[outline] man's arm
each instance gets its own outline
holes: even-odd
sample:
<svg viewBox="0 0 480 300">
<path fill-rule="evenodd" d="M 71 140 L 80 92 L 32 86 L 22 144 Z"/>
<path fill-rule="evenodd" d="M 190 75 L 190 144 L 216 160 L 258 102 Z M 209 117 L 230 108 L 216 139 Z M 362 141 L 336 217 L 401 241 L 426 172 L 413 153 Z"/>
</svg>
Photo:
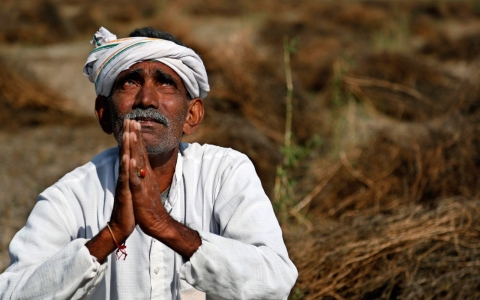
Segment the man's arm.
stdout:
<svg viewBox="0 0 480 300">
<path fill-rule="evenodd" d="M 136 225 L 130 188 L 129 172 L 130 158 L 130 143 L 133 137 L 129 130 L 131 123 L 127 119 L 124 123 L 123 145 L 120 148 L 119 159 L 120 163 L 119 168 L 119 176 L 117 182 L 115 194 L 114 205 L 111 216 L 110 225 L 112 232 L 105 228 L 89 241 L 85 245 L 92 256 L 96 257 L 99 262 L 103 262 L 117 247 L 114 241 L 114 238 L 120 245 L 123 244 L 133 231 Z"/>
<path fill-rule="evenodd" d="M 283 241 L 281 229 L 275 216 L 270 201 L 264 192 L 260 181 L 250 160 L 244 155 L 239 155 L 229 165 L 222 175 L 221 188 L 215 200 L 214 211 L 214 216 L 220 230 L 218 235 L 209 232 L 199 231 L 202 238 L 202 245 L 196 253 L 180 268 L 180 277 L 190 284 L 212 296 L 228 299 L 286 299 L 298 276 L 297 270 L 289 258 Z"/>
<path fill-rule="evenodd" d="M 25 226 L 16 234 L 9 247 L 11 259 L 11 265 L 0 277 L 0 299 L 51 299 L 55 298 L 66 299 L 86 297 L 95 290 L 95 286 L 100 282 L 104 275 L 105 267 L 91 257 L 88 251 L 84 246 L 88 239 L 82 238 L 76 239 L 78 229 L 75 222 L 76 218 L 66 198 L 74 199 L 73 195 L 61 186 L 52 186 L 39 196 L 36 204 L 29 217 Z"/>
</svg>

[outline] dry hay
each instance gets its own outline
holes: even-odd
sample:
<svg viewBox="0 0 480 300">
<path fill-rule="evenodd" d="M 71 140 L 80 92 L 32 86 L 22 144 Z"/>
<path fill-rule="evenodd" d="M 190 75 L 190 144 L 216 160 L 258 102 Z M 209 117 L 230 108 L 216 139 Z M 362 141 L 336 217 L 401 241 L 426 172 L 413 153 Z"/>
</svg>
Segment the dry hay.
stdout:
<svg viewBox="0 0 480 300">
<path fill-rule="evenodd" d="M 457 198 L 450 198 L 439 201 L 433 209 L 427 206 L 419 205 L 401 208 L 393 214 L 379 214 L 345 219 L 328 228 L 321 227 L 301 239 L 307 238 L 307 242 L 298 243 L 290 242 L 292 258 L 301 272 L 296 286 L 301 288 L 305 294 L 304 299 L 398 299 L 433 299 L 437 298 L 454 299 L 477 299 L 480 295 L 480 286 L 477 279 L 480 274 L 480 224 L 479 220 L 480 206 L 478 200 L 468 200 Z"/>
<path fill-rule="evenodd" d="M 205 64 L 209 67 L 209 79 L 212 85 L 216 87 L 205 102 L 207 112 L 205 125 L 213 129 L 209 135 L 204 135 L 201 141 L 232 147 L 247 154 L 252 159 L 267 190 L 271 189 L 274 179 L 272 169 L 280 159 L 277 149 L 283 138 L 282 134 L 284 109 L 284 89 L 278 89 L 279 83 L 284 81 L 269 62 L 261 57 L 254 47 L 248 36 L 249 32 L 240 32 L 229 37 L 223 44 L 204 55 Z"/>
<path fill-rule="evenodd" d="M 393 118 L 405 121 L 423 121 L 438 117 L 451 111 L 450 106 L 454 104 L 453 99 L 461 82 L 452 76 L 426 64 L 419 59 L 414 57 L 395 53 L 382 52 L 367 54 L 357 59 L 357 65 L 343 78 L 349 90 L 358 98 L 373 106 L 376 110 Z"/>
<path fill-rule="evenodd" d="M 197 0 L 195 1 L 189 1 L 188 6 L 188 11 L 194 15 L 210 16 L 214 15 L 229 16 L 227 17 L 237 16 L 241 15 L 245 10 L 245 3 L 240 1 L 230 2 L 221 1 L 215 0 Z"/>
<path fill-rule="evenodd" d="M 292 58 L 295 83 L 293 127 L 295 141 L 301 144 L 318 134 L 325 139 L 324 147 L 299 165 L 294 180 L 298 180 L 297 195 L 310 193 L 301 211 L 309 217 L 312 232 L 301 235 L 301 231 L 285 230 L 290 254 L 300 273 L 297 286 L 307 299 L 329 298 L 346 299 L 394 298 L 478 298 L 479 230 L 478 221 L 480 185 L 476 175 L 480 170 L 479 106 L 480 90 L 473 83 L 467 83 L 426 63 L 419 53 L 429 53 L 436 58 L 472 60 L 477 58 L 474 34 L 448 41 L 441 50 L 443 32 L 436 27 L 436 19 L 478 19 L 467 2 L 429 1 L 414 2 L 369 0 L 355 3 L 351 1 L 322 2 L 316 1 L 264 1 L 230 6 L 213 0 L 208 8 L 196 1 L 190 9 L 186 1 L 180 2 L 179 8 L 204 17 L 226 13 L 236 17 L 255 7 L 270 11 L 259 37 L 247 30 L 235 32 L 210 49 L 192 35 L 194 25 L 173 10 L 150 21 L 152 26 L 170 31 L 200 53 L 206 64 L 213 89 L 206 101 L 206 118 L 194 140 L 236 148 L 252 158 L 267 192 L 272 189 L 276 166 L 281 158 L 278 150 L 283 141 L 286 94 L 281 44 L 284 36 L 300 38 L 299 50 Z M 26 123 L 47 122 L 60 114 L 55 111 L 61 98 L 33 81 L 24 78 L 21 72 L 11 73 L 8 67 L 0 84 L 0 120 L 6 120 L 5 115 L 26 118 Z M 88 2 L 91 10 L 72 0 L 68 4 L 94 28 L 82 31 L 75 18 L 63 18 L 64 7 L 56 2 L 61 22 L 59 38 L 93 32 L 98 26 L 131 22 L 155 12 L 147 9 L 150 2 L 137 8 L 118 5 L 99 18 L 98 11 L 106 1 Z M 400 24 L 401 18 L 407 18 L 408 34 L 423 38 L 426 46 L 404 54 L 381 52 L 365 53 L 364 49 L 372 44 L 371 36 Z M 335 142 L 330 140 L 342 121 L 354 124 L 353 128 L 366 128 L 365 134 L 337 153 Z M 349 69 L 336 74 L 333 63 L 346 57 L 354 61 Z M 357 115 L 346 112 L 351 104 L 366 111 Z M 333 103 L 333 92 L 338 92 L 345 102 Z M 28 41 L 28 31 L 21 29 L 19 40 Z M 40 27 L 38 36 L 45 37 L 49 27 Z M 40 118 L 28 117 L 30 109 L 37 115 L 46 115 Z M 333 153 L 335 160 L 317 159 Z M 121 36 L 123 30 L 113 30 Z"/>
<path fill-rule="evenodd" d="M 228 37 L 222 44 L 208 52 L 204 53 L 203 58 L 208 69 L 210 84 L 216 88 L 211 91 L 205 102 L 206 108 L 206 117 L 198 135 L 193 137 L 197 141 L 232 147 L 247 154 L 254 163 L 264 186 L 268 193 L 272 190 L 274 181 L 275 167 L 281 159 L 279 150 L 283 142 L 283 133 L 285 126 L 285 96 L 286 92 L 283 65 L 283 61 L 267 55 L 256 46 L 249 31 L 240 31 Z M 295 96 L 293 129 L 297 140 L 306 140 L 320 132 L 326 119 L 318 117 L 326 112 L 321 110 L 321 103 L 309 100 L 298 87 Z"/>
<path fill-rule="evenodd" d="M 309 161 L 310 173 L 300 179 L 298 191 L 311 192 L 296 208 L 311 218 L 305 223 L 313 231 L 298 238 L 308 242 L 299 243 L 292 231 L 286 235 L 293 259 L 300 271 L 300 276 L 297 286 L 307 299 L 390 299 L 479 298 L 479 286 L 474 278 L 479 275 L 480 253 L 477 249 L 480 236 L 478 223 L 480 183 L 477 175 L 480 171 L 480 112 L 479 108 L 480 90 L 476 84 L 478 76 L 464 82 L 409 56 L 390 53 L 371 53 L 357 58 L 355 66 L 340 77 L 342 97 L 350 99 L 350 103 L 339 109 L 338 122 L 352 122 L 354 131 L 362 128 L 366 131 L 350 145 L 339 152 L 338 159 L 333 161 L 319 160 Z M 350 113 L 348 107 L 352 105 L 363 112 Z M 349 135 L 343 130 L 340 135 Z"/>
<path fill-rule="evenodd" d="M 317 173 L 316 177 L 319 183 L 328 182 L 311 205 L 311 212 L 315 214 L 327 214 L 338 218 L 345 213 L 368 210 L 372 213 L 397 209 L 400 206 L 421 202 L 432 203 L 438 199 L 458 195 L 470 198 L 480 194 L 479 180 L 476 174 L 480 172 L 478 148 L 480 144 L 478 137 L 480 130 L 478 126 L 472 127 L 470 123 L 460 121 L 458 115 L 449 119 L 443 119 L 423 124 L 386 124 L 374 134 L 365 146 L 355 148 L 347 153 L 341 152 L 339 160 L 334 166 L 319 174 L 319 169 L 313 169 L 311 173 Z M 329 169 L 336 171 L 330 175 Z M 459 127 L 466 130 L 457 131 Z"/>
<path fill-rule="evenodd" d="M 319 182 L 330 180 L 323 190 L 318 193 L 317 199 L 323 199 L 312 203 L 312 209 L 317 212 L 338 216 L 349 210 L 375 209 L 377 211 L 390 210 L 404 204 L 411 204 L 459 195 L 470 198 L 479 194 L 480 186 L 476 175 L 480 170 L 478 149 L 480 145 L 480 112 L 477 107 L 480 96 L 480 90 L 468 83 L 461 85 L 453 85 L 454 80 L 441 72 L 437 72 L 418 62 L 398 55 L 381 53 L 371 56 L 367 56 L 357 69 L 343 78 L 347 89 L 357 96 L 357 100 L 371 110 L 369 114 L 356 120 L 355 127 L 367 127 L 367 132 L 361 141 L 339 155 L 339 161 L 333 168 L 337 170 L 332 176 L 327 170 L 320 175 L 318 169 L 312 168 L 312 175 Z M 433 95 L 428 97 L 422 95 Z"/>
<path fill-rule="evenodd" d="M 22 0 L 4 1 L 0 7 L 0 16 L 2 20 L 0 27 L 0 42 L 11 43 L 49 44 L 74 40 L 79 37 L 86 36 L 90 37 L 101 26 L 118 28 L 125 24 L 151 17 L 156 12 L 158 4 L 152 0 L 133 1 L 125 0 L 117 0 L 113 6 L 110 0 L 91 0 L 87 1 L 75 0 L 64 1 L 60 0 L 42 0 L 36 1 Z"/>
<path fill-rule="evenodd" d="M 444 34 L 439 34 L 427 42 L 426 45 L 421 48 L 421 53 L 426 54 L 433 54 L 441 60 L 459 60 L 472 61 L 479 58 L 480 54 L 480 35 L 477 31 L 460 37 L 452 38 L 449 37 Z"/>
<path fill-rule="evenodd" d="M 336 160 L 318 159 L 315 155 L 300 164 L 293 180 L 298 180 L 297 195 L 308 194 L 300 212 L 307 216 L 306 223 L 313 231 L 301 235 L 303 226 L 297 230 L 285 226 L 285 236 L 291 257 L 298 268 L 300 276 L 292 296 L 303 295 L 305 299 L 370 299 L 374 298 L 393 299 L 397 297 L 411 299 L 426 298 L 478 298 L 478 284 L 475 279 L 479 275 L 480 255 L 476 245 L 480 238 L 478 222 L 480 183 L 476 175 L 480 170 L 480 135 L 478 103 L 480 92 L 475 86 L 425 62 L 412 54 L 360 51 L 352 57 L 352 67 L 337 75 L 331 63 L 342 56 L 340 49 L 354 44 L 351 36 L 343 36 L 333 25 L 319 21 L 315 24 L 293 14 L 286 16 L 274 15 L 264 28 L 261 39 L 272 44 L 275 50 L 252 42 L 250 32 L 239 33 L 204 55 L 214 89 L 207 100 L 207 115 L 199 140 L 224 145 L 232 145 L 252 157 L 267 190 L 278 158 L 271 159 L 280 145 L 283 130 L 284 102 L 283 64 L 280 59 L 281 42 L 285 33 L 290 37 L 299 35 L 304 41 L 294 59 L 296 81 L 295 85 L 294 132 L 298 141 L 303 142 L 318 134 L 326 139 L 326 146 L 316 155 L 322 157 L 334 151 L 334 142 L 328 141 L 338 122 L 349 122 L 347 103 L 329 103 L 332 97 L 335 80 L 339 80 L 342 99 L 352 99 L 356 106 L 367 111 L 352 121 L 355 126 L 367 128 L 366 133 L 338 155 Z M 304 89 L 323 92 L 319 97 L 304 96 Z M 358 32 L 354 24 L 349 24 L 351 32 Z M 320 35 L 321 39 L 308 39 Z"/>
<path fill-rule="evenodd" d="M 0 128 L 5 129 L 9 129 L 20 128 L 24 126 L 33 126 L 50 124 L 65 125 L 79 125 L 92 122 L 92 118 L 76 115 L 72 104 L 58 93 L 39 83 L 33 78 L 29 77 L 26 72 L 7 62 L 4 58 L 0 58 L 0 67 L 3 71 L 0 75 Z"/>
</svg>

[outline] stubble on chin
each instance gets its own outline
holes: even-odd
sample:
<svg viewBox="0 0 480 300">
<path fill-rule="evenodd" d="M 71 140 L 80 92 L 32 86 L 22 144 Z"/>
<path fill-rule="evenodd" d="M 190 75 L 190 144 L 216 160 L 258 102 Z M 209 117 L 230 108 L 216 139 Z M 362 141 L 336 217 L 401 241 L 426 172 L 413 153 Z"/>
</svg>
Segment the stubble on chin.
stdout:
<svg viewBox="0 0 480 300">
<path fill-rule="evenodd" d="M 148 155 L 156 155 L 167 152 L 177 147 L 181 140 L 183 135 L 183 127 L 187 114 L 187 109 L 176 116 L 171 118 L 170 120 L 164 117 L 166 121 L 165 128 L 166 132 L 163 136 L 159 136 L 157 142 L 153 144 L 149 144 L 144 138 L 144 144 Z M 120 149 L 123 145 L 124 121 L 128 114 L 120 114 L 118 110 L 109 97 L 109 101 L 111 106 L 111 110 L 114 129 L 113 134 Z"/>
</svg>

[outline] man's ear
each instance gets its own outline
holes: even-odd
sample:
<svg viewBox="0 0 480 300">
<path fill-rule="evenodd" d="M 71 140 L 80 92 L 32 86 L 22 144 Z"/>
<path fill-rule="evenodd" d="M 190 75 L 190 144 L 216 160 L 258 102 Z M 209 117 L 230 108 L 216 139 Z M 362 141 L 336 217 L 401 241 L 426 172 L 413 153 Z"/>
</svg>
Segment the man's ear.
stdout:
<svg viewBox="0 0 480 300">
<path fill-rule="evenodd" d="M 108 98 L 100 95 L 97 97 L 95 101 L 95 112 L 97 119 L 105 133 L 110 134 L 113 132 L 111 115 L 112 116 L 110 109 L 110 106 L 108 102 Z"/>
<path fill-rule="evenodd" d="M 190 100 L 188 104 L 188 109 L 187 114 L 183 128 L 183 133 L 187 135 L 190 134 L 194 133 L 202 121 L 204 116 L 204 109 L 203 100 L 200 98 L 195 98 L 191 100 Z"/>
</svg>

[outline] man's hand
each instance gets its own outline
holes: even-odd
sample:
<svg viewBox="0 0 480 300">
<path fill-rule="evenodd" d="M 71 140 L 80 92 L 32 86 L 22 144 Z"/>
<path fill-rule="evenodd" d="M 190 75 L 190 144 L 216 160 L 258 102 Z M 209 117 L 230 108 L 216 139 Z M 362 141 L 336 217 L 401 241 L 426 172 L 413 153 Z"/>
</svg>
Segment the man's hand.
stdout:
<svg viewBox="0 0 480 300">
<path fill-rule="evenodd" d="M 119 157 L 120 157 L 119 175 L 115 193 L 114 205 L 110 221 L 110 225 L 117 241 L 121 244 L 128 238 L 133 231 L 136 225 L 132 199 L 132 195 L 130 189 L 130 184 L 132 155 L 131 151 L 132 145 L 137 140 L 137 134 L 135 128 L 139 123 L 127 119 L 124 122 L 124 132 L 122 138 L 122 144 Z"/>
<path fill-rule="evenodd" d="M 162 204 L 160 196 L 161 192 L 159 189 L 156 176 L 150 165 L 147 152 L 143 144 L 143 140 L 142 136 L 140 123 L 131 120 L 132 125 L 131 127 L 133 138 L 130 143 L 129 187 L 129 192 L 131 192 L 132 201 L 134 209 L 134 214 L 138 224 L 144 233 L 152 236 L 152 229 L 156 227 L 158 231 L 165 231 L 172 225 L 168 223 L 173 221 Z M 146 171 L 146 175 L 142 178 L 138 175 L 142 169 Z"/>
<path fill-rule="evenodd" d="M 191 257 L 201 245 L 201 239 L 197 232 L 172 219 L 162 204 L 156 175 L 152 169 L 143 142 L 140 123 L 127 119 L 124 123 L 124 130 L 122 144 L 120 151 L 120 161 L 119 176 L 116 188 L 114 203 L 110 223 L 113 235 L 119 244 L 123 243 L 133 231 L 137 223 L 144 233 L 160 241 L 187 259 Z M 92 255 L 96 257 L 101 263 L 116 247 L 108 229 L 104 228 L 93 238 L 86 245 Z M 140 178 L 139 173 L 143 168 L 146 172 L 146 177 Z"/>
<path fill-rule="evenodd" d="M 139 123 L 125 119 L 124 124 L 124 131 L 122 139 L 122 145 L 120 149 L 120 155 L 119 176 L 117 182 L 114 201 L 114 205 L 109 223 L 113 233 L 110 233 L 107 227 L 103 229 L 85 245 L 89 250 L 91 255 L 95 256 L 99 262 L 103 262 L 108 255 L 117 248 L 112 236 L 113 235 L 119 244 L 123 244 L 133 231 L 136 225 L 132 199 L 132 195 L 130 189 L 130 175 L 131 153 L 131 145 L 136 139 L 135 125 Z"/>
<path fill-rule="evenodd" d="M 130 190 L 132 197 L 133 208 L 136 221 L 144 233 L 155 238 L 186 258 L 190 258 L 201 244 L 201 240 L 197 232 L 172 219 L 162 204 L 156 176 L 150 165 L 148 156 L 143 141 L 140 122 L 130 121 L 136 125 L 130 127 L 137 137 L 130 141 L 130 150 L 131 162 L 129 168 Z M 145 178 L 140 178 L 138 173 L 143 169 L 147 172 Z"/>
</svg>

